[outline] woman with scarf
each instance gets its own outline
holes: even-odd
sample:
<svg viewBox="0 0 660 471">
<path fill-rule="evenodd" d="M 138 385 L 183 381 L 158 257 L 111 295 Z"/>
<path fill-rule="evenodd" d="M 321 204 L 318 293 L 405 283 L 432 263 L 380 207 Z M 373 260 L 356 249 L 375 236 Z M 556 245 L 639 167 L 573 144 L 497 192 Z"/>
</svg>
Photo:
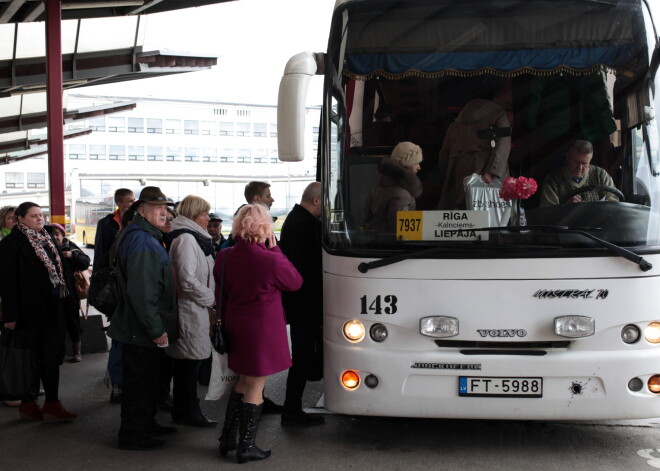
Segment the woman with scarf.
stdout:
<svg viewBox="0 0 660 471">
<path fill-rule="evenodd" d="M 167 349 L 167 353 L 173 360 L 173 389 L 172 418 L 174 422 L 200 427 L 212 427 L 218 423 L 203 416 L 197 394 L 198 373 L 202 362 L 211 356 L 210 325 L 209 311 L 215 304 L 215 285 L 212 273 L 214 264 L 212 239 L 206 230 L 209 219 L 210 204 L 202 198 L 189 195 L 180 202 L 177 209 L 178 215 L 172 222 L 172 231 L 166 236 L 170 257 L 174 266 L 177 290 L 178 324 L 179 338 Z"/>
<path fill-rule="evenodd" d="M 59 400 L 59 368 L 63 361 L 65 353 L 66 319 L 66 299 L 68 295 L 62 263 L 53 239 L 44 228 L 44 217 L 40 206 L 31 202 L 24 202 L 15 210 L 16 224 L 9 235 L 0 241 L 0 292 L 3 302 L 3 321 L 5 329 L 13 331 L 17 344 L 32 349 L 37 366 L 37 371 L 31 391 L 23 397 L 19 410 L 21 418 L 25 420 L 61 421 L 72 420 L 77 415 L 66 410 Z M 45 391 L 45 401 L 43 409 L 36 403 L 40 381 Z"/>
</svg>

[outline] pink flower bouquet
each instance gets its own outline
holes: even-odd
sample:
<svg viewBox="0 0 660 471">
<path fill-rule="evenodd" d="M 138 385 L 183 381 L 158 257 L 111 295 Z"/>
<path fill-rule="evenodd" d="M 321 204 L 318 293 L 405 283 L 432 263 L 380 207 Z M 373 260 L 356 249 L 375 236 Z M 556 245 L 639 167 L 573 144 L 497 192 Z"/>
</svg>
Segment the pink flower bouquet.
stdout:
<svg viewBox="0 0 660 471">
<path fill-rule="evenodd" d="M 510 177 L 504 180 L 502 187 L 499 192 L 499 196 L 506 201 L 509 201 L 515 199 L 526 199 L 533 195 L 537 190 L 538 186 L 536 181 L 534 179 L 521 176 L 517 178 Z"/>
</svg>

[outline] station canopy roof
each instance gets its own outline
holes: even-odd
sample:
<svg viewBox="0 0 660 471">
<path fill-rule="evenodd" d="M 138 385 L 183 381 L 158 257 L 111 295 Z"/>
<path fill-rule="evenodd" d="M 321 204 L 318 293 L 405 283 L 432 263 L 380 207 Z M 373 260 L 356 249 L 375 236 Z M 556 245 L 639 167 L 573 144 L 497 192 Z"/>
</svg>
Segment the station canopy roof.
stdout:
<svg viewBox="0 0 660 471">
<path fill-rule="evenodd" d="M 150 46 L 147 29 L 148 17 L 142 15 L 221 3 L 231 0 L 111 0 L 107 1 L 89 0 L 63 0 L 62 5 L 62 71 L 64 92 L 71 89 L 209 69 L 217 64 L 217 57 L 211 55 L 165 50 Z M 31 0 L 0 0 L 0 165 L 30 155 L 36 144 L 43 145 L 46 110 L 46 38 L 44 1 Z M 63 122 L 125 110 L 126 103 L 116 103 L 102 109 L 64 110 Z M 78 131 L 64 138 L 80 135 Z M 41 128 L 41 135 L 33 136 Z"/>
</svg>

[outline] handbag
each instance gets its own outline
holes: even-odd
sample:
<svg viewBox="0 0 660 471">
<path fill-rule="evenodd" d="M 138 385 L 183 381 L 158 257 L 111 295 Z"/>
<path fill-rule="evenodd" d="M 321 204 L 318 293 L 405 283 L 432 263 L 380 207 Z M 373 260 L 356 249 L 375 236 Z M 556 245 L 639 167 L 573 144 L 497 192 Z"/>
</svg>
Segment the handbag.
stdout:
<svg viewBox="0 0 660 471">
<path fill-rule="evenodd" d="M 38 393 L 38 382 L 35 382 L 37 373 L 32 350 L 15 345 L 16 331 L 5 329 L 2 334 L 0 350 L 0 399 L 5 400 L 20 399 L 26 396 L 36 396 Z"/>
<path fill-rule="evenodd" d="M 205 398 L 207 400 L 217 400 L 227 398 L 239 380 L 239 375 L 233 371 L 228 366 L 228 356 L 220 354 L 216 352 L 212 352 L 212 362 L 211 375 L 207 392 Z"/>
<path fill-rule="evenodd" d="M 77 270 L 73 272 L 74 279 L 75 289 L 79 300 L 86 299 L 89 293 L 90 281 L 92 273 L 90 268 L 83 270 Z"/>
<path fill-rule="evenodd" d="M 88 295 L 88 303 L 109 318 L 113 315 L 115 309 L 119 303 L 120 299 L 120 294 L 116 277 L 116 271 L 114 266 L 109 266 L 92 273 Z"/>
<path fill-rule="evenodd" d="M 225 264 L 228 253 L 227 252 L 223 258 L 219 290 L 220 295 L 218 300 L 217 311 L 220 317 L 211 327 L 211 338 L 213 349 L 221 355 L 229 352 L 230 347 L 228 337 L 223 327 L 224 321 L 222 318 L 223 314 L 222 307 L 223 287 L 224 283 Z"/>
</svg>

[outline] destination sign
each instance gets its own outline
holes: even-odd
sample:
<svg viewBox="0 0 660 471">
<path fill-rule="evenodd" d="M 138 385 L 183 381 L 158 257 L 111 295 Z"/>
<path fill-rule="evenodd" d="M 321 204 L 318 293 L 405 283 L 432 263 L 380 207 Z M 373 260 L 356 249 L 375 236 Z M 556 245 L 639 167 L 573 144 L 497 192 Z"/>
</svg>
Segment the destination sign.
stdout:
<svg viewBox="0 0 660 471">
<path fill-rule="evenodd" d="M 461 211 L 397 211 L 397 239 L 415 241 L 465 241 L 488 240 L 489 233 L 484 231 L 477 231 L 473 229 L 488 227 L 489 220 L 488 211 L 480 211 L 465 210 Z"/>
</svg>

